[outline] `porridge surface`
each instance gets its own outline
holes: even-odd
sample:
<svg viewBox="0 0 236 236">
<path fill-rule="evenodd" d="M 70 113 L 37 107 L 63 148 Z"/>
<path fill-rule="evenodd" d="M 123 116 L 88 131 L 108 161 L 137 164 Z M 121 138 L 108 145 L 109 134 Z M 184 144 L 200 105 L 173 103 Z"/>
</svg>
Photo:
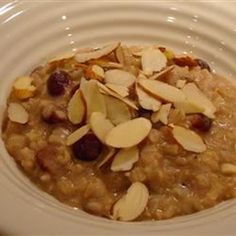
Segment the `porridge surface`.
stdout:
<svg viewBox="0 0 236 236">
<path fill-rule="evenodd" d="M 102 153 L 108 147 L 98 139 L 90 129 L 76 144 L 68 145 L 68 136 L 88 122 L 85 117 L 79 124 L 73 124 L 68 117 L 68 104 L 71 98 L 80 87 L 81 79 L 99 81 L 104 84 L 102 72 L 106 72 L 120 66 L 119 70 L 127 71 L 137 78 L 143 65 L 136 47 L 129 49 L 120 46 L 116 51 L 97 59 L 93 59 L 82 63 L 73 58 L 53 61 L 34 69 L 30 75 L 35 90 L 32 95 L 21 96 L 12 90 L 7 102 L 8 106 L 13 103 L 21 104 L 29 116 L 27 122 L 23 124 L 11 120 L 7 112 L 2 126 L 4 142 L 8 151 L 25 174 L 38 186 L 61 201 L 71 206 L 80 208 L 92 214 L 110 218 L 114 204 L 126 194 L 132 183 L 143 183 L 148 191 L 148 201 L 141 211 L 134 220 L 147 220 L 152 219 L 159 220 L 192 213 L 211 207 L 225 200 L 236 197 L 236 158 L 235 154 L 236 142 L 236 121 L 235 117 L 236 109 L 234 102 L 236 98 L 236 89 L 229 81 L 210 72 L 210 68 L 201 63 L 195 64 L 189 58 L 180 60 L 163 47 L 158 50 L 167 56 L 166 67 L 174 67 L 158 79 L 163 82 L 175 87 L 177 83 L 183 86 L 189 83 L 194 83 L 213 104 L 216 109 L 213 118 L 209 118 L 205 114 L 195 113 L 186 114 L 183 110 L 176 108 L 173 103 L 160 100 L 162 104 L 170 104 L 167 125 L 161 121 L 153 122 L 149 134 L 135 146 L 138 151 L 138 159 L 131 164 L 125 171 L 113 171 L 111 167 L 115 154 L 108 160 L 103 163 Z M 201 139 L 206 147 L 205 151 L 197 152 L 186 150 L 173 136 L 173 126 L 184 127 L 195 132 Z M 128 106 L 124 108 L 130 111 L 130 120 L 141 116 L 151 121 L 152 110 L 144 109 L 137 103 L 138 111 Z M 137 102 L 137 95 L 134 91 L 135 84 L 128 85 L 129 93 L 128 98 Z M 118 99 L 114 97 L 105 104 L 112 106 Z M 91 65 L 98 65 L 99 70 L 91 70 Z M 120 122 L 116 116 L 113 122 L 115 126 Z M 54 77 L 59 78 L 59 84 L 54 84 Z M 123 138 L 129 137 L 128 131 L 123 133 Z M 122 56 L 115 55 L 119 50 L 123 52 Z M 116 154 L 120 148 L 114 148 Z M 110 95 L 100 93 L 105 97 Z"/>
</svg>

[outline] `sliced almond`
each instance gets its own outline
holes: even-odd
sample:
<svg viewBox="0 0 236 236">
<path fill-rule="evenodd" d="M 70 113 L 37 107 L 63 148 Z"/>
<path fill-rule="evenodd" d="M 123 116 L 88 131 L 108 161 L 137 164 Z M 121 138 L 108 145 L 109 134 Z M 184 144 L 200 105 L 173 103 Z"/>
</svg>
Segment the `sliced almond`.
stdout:
<svg viewBox="0 0 236 236">
<path fill-rule="evenodd" d="M 20 77 L 14 82 L 13 87 L 13 91 L 15 96 L 19 99 L 26 99 L 34 96 L 35 95 L 36 87 L 32 85 L 33 78 L 32 78 L 28 76 L 23 76 L 21 77 Z"/>
<path fill-rule="evenodd" d="M 186 99 L 185 101 L 179 102 L 175 102 L 174 104 L 175 108 L 176 108 L 182 111 L 186 114 L 199 113 L 203 113 L 205 109 L 201 106 L 199 106 L 200 104 L 193 103 L 189 101 Z"/>
<path fill-rule="evenodd" d="M 113 147 L 120 148 L 126 148 L 134 146 L 141 142 L 142 140 L 146 138 L 150 131 L 152 126 L 151 122 L 148 119 L 144 118 L 135 118 L 135 119 L 122 123 L 110 130 L 106 137 L 106 144 Z"/>
<path fill-rule="evenodd" d="M 31 84 L 33 80 L 33 78 L 28 76 L 23 76 L 18 78 L 17 78 L 13 85 L 14 88 L 17 89 L 26 89 L 31 86 Z"/>
<path fill-rule="evenodd" d="M 97 65 L 93 65 L 91 69 L 96 75 L 102 78 L 104 78 L 105 77 L 105 73 L 103 68 Z"/>
<path fill-rule="evenodd" d="M 213 104 L 207 97 L 205 94 L 203 94 L 201 90 L 193 83 L 189 83 L 185 85 L 182 90 L 185 95 L 186 95 L 188 101 L 193 104 L 204 109 L 204 110 L 203 114 L 209 117 L 210 118 L 215 118 L 215 116 L 214 114 L 216 110 L 216 108 Z"/>
<path fill-rule="evenodd" d="M 144 47 L 142 46 L 132 46 L 130 47 L 129 48 L 129 49 L 132 54 L 133 55 L 137 57 L 141 57 L 143 53 L 144 49 Z"/>
<path fill-rule="evenodd" d="M 108 83 L 119 85 L 125 86 L 126 87 L 130 87 L 135 82 L 136 78 L 134 75 L 126 71 L 115 69 L 111 70 L 109 70 L 105 72 L 105 82 Z"/>
<path fill-rule="evenodd" d="M 150 77 L 149 78 L 149 79 L 154 80 L 160 79 L 167 75 L 168 75 L 169 72 L 173 70 L 175 66 L 173 65 L 174 66 L 170 66 L 158 73 L 156 73 Z"/>
<path fill-rule="evenodd" d="M 97 60 L 92 60 L 88 62 L 92 64 L 92 65 L 95 64 L 103 68 L 110 69 L 119 69 L 123 68 L 123 65 L 119 63 L 109 61 L 101 59 L 95 59 Z"/>
<path fill-rule="evenodd" d="M 17 97 L 17 98 L 22 100 L 27 99 L 33 97 L 34 97 L 36 89 L 34 86 L 32 86 L 27 89 L 19 89 L 21 90 L 15 89 L 14 92 L 15 97 Z"/>
<path fill-rule="evenodd" d="M 125 63 L 125 59 L 122 47 L 120 45 L 115 51 L 115 55 L 117 60 L 119 63 L 124 65 Z"/>
<path fill-rule="evenodd" d="M 173 136 L 176 140 L 185 150 L 194 152 L 199 153 L 206 151 L 206 146 L 202 139 L 198 134 L 191 130 L 178 126 L 174 126 L 173 130 L 172 131 Z"/>
<path fill-rule="evenodd" d="M 94 112 L 100 112 L 104 114 L 106 117 L 107 112 L 106 111 L 106 106 L 105 101 L 103 96 L 99 90 L 98 86 L 97 81 L 93 80 L 86 81 L 83 77 L 81 80 L 80 87 L 80 89 L 84 98 L 86 103 L 87 113 L 87 120 L 89 119 L 91 114 Z"/>
<path fill-rule="evenodd" d="M 236 174 L 236 165 L 229 163 L 223 163 L 221 166 L 221 172 L 225 174 Z"/>
<path fill-rule="evenodd" d="M 147 188 L 144 184 L 139 182 L 134 182 L 129 188 L 126 195 L 125 195 L 120 199 L 116 202 L 113 208 L 113 219 L 117 220 L 126 221 L 131 221 L 135 219 L 142 214 L 142 213 L 147 205 L 149 197 L 149 193 Z"/>
<path fill-rule="evenodd" d="M 159 121 L 160 121 L 164 124 L 167 125 L 168 123 L 168 117 L 170 112 L 171 106 L 171 104 L 170 103 L 162 105 L 159 111 L 152 114 L 151 119 L 153 123 L 155 123 Z"/>
<path fill-rule="evenodd" d="M 139 79 L 138 82 L 141 87 L 148 93 L 149 93 L 154 96 L 154 97 L 163 99 L 164 100 L 170 102 L 180 102 L 185 101 L 186 97 L 184 93 L 180 90 L 175 87 L 163 82 L 157 80 L 143 79 Z"/>
<path fill-rule="evenodd" d="M 140 63 L 139 60 L 136 59 L 132 54 L 130 50 L 127 46 L 122 46 L 123 56 L 124 62 L 124 66 L 127 68 L 131 68 L 133 66 L 139 66 Z"/>
<path fill-rule="evenodd" d="M 142 68 L 145 74 L 148 75 L 152 75 L 154 71 L 155 72 L 158 72 L 165 68 L 167 64 L 167 60 L 164 54 L 158 49 L 149 48 L 145 50 L 144 51 L 141 58 Z"/>
<path fill-rule="evenodd" d="M 102 82 L 104 79 L 104 74 L 102 78 L 99 74 L 98 75 L 95 71 L 94 73 L 94 70 L 100 70 L 96 67 L 95 66 L 97 65 L 89 65 L 91 66 L 86 66 L 88 67 L 84 68 L 84 74 L 85 78 L 90 79 L 88 80 L 94 79 L 92 80 L 97 80 Z M 103 70 L 101 67 L 100 68 Z"/>
<path fill-rule="evenodd" d="M 101 48 L 94 51 L 81 53 L 77 53 L 75 56 L 75 58 L 79 63 L 83 63 L 92 59 L 97 59 L 107 55 L 114 51 L 120 44 L 121 43 L 117 42 L 105 46 Z"/>
<path fill-rule="evenodd" d="M 8 107 L 8 118 L 13 122 L 19 123 L 21 124 L 25 124 L 27 123 L 29 119 L 29 115 L 28 113 L 22 105 L 18 103 L 10 103 Z"/>
<path fill-rule="evenodd" d="M 182 89 L 185 85 L 187 81 L 185 80 L 183 80 L 179 79 L 178 81 L 177 79 L 176 86 L 176 87 Z"/>
<path fill-rule="evenodd" d="M 76 52 L 79 53 L 85 53 L 92 52 L 98 49 L 99 48 L 89 47 L 80 47 L 76 49 Z"/>
<path fill-rule="evenodd" d="M 103 113 L 99 112 L 93 112 L 91 115 L 90 120 L 89 122 L 92 130 L 97 137 L 101 142 L 105 143 L 105 140 L 106 136 L 109 132 L 111 130 L 115 127 L 114 126 L 111 122 L 110 120 L 106 119 L 105 115 Z"/>
<path fill-rule="evenodd" d="M 104 84 L 110 89 L 118 94 L 122 97 L 127 97 L 129 94 L 129 89 L 126 87 L 122 85 L 120 85 L 109 83 Z"/>
<path fill-rule="evenodd" d="M 154 111 L 154 112 L 159 110 L 161 106 L 161 102 L 155 98 L 154 98 L 144 91 L 143 90 L 140 86 L 137 85 L 136 88 L 136 95 L 137 93 L 139 103 L 141 107 L 145 109 Z"/>
<path fill-rule="evenodd" d="M 105 96 L 105 100 L 107 107 L 107 116 L 110 121 L 115 125 L 131 120 L 132 115 L 131 114 L 130 110 L 127 105 L 123 102 L 113 97 L 109 96 Z"/>
<path fill-rule="evenodd" d="M 55 56 L 47 62 L 51 63 L 53 62 L 60 61 L 70 59 L 74 57 L 75 56 L 75 52 L 66 52 Z"/>
<path fill-rule="evenodd" d="M 98 165 L 99 169 L 100 168 L 110 160 L 114 155 L 116 151 L 117 150 L 111 147 L 106 147 L 103 151 L 100 157 L 102 159 L 100 163 Z"/>
<path fill-rule="evenodd" d="M 97 82 L 98 86 L 103 93 L 107 95 L 109 95 L 118 99 L 125 103 L 130 107 L 136 110 L 138 110 L 138 108 L 135 103 L 127 98 L 124 98 L 118 94 L 107 87 L 103 84 L 99 82 Z"/>
<path fill-rule="evenodd" d="M 85 102 L 83 98 L 80 90 L 77 90 L 74 94 L 70 100 L 68 104 L 67 110 L 68 118 L 71 122 L 73 124 L 80 124 L 84 119 L 86 115 L 86 111 Z"/>
<path fill-rule="evenodd" d="M 120 171 L 127 171 L 131 169 L 132 169 L 133 165 L 138 161 L 139 157 L 139 151 L 137 147 L 138 146 L 134 146 L 134 147 L 123 149 L 120 150 L 115 156 L 113 161 L 111 165 L 111 170 L 115 172 Z"/>
<path fill-rule="evenodd" d="M 69 146 L 80 140 L 81 138 L 89 132 L 90 128 L 90 126 L 89 125 L 85 125 L 81 127 L 72 133 L 67 137 L 66 144 Z"/>
</svg>

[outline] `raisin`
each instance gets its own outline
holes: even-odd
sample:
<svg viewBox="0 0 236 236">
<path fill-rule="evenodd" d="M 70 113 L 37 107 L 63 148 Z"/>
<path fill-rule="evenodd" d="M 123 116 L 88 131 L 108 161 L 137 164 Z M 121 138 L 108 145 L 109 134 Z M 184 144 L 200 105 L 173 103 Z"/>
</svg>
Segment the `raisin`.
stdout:
<svg viewBox="0 0 236 236">
<path fill-rule="evenodd" d="M 149 119 L 150 119 L 151 115 L 152 115 L 152 111 L 142 108 L 141 107 L 138 111 L 138 115 L 139 117 L 143 117 Z"/>
<path fill-rule="evenodd" d="M 74 154 L 77 159 L 84 161 L 92 161 L 98 158 L 102 150 L 102 144 L 94 134 L 87 134 L 78 141 L 72 145 L 72 149 Z"/>
<path fill-rule="evenodd" d="M 211 69 L 208 63 L 205 61 L 201 59 L 195 59 L 196 63 L 197 61 L 198 67 L 199 65 L 201 69 L 207 69 L 210 73 L 211 71 Z"/>
<path fill-rule="evenodd" d="M 177 65 L 181 67 L 189 66 L 187 67 L 191 68 L 194 67 L 198 65 L 197 62 L 190 57 L 188 56 L 184 57 L 173 58 L 173 62 Z"/>
<path fill-rule="evenodd" d="M 48 79 L 47 84 L 48 91 L 51 96 L 59 96 L 64 94 L 65 92 L 65 87 L 69 84 L 70 78 L 69 74 L 67 72 L 63 71 L 56 71 L 50 75 Z"/>
<path fill-rule="evenodd" d="M 188 118 L 189 122 L 190 120 L 191 127 L 199 131 L 205 132 L 209 131 L 212 125 L 212 120 L 206 116 L 202 114 L 195 114 L 188 116 Z"/>
</svg>

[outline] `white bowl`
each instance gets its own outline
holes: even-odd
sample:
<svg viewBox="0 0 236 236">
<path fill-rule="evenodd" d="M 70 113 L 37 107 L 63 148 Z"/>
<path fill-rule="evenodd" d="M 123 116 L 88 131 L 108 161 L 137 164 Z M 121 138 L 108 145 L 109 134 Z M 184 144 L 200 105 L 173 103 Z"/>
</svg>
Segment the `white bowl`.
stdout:
<svg viewBox="0 0 236 236">
<path fill-rule="evenodd" d="M 235 15 L 236 3 L 198 2 L 126 1 L 57 1 L 16 1 L 0 3 L 0 33 L 1 37 L 0 50 L 1 59 L 0 68 L 0 111 L 1 120 L 10 85 L 16 76 L 27 73 L 35 66 L 50 57 L 60 52 L 75 50 L 76 47 L 100 45 L 112 41 L 121 41 L 128 44 L 150 44 L 155 43 L 172 48 L 177 51 L 190 53 L 208 61 L 216 72 L 231 78 L 236 74 L 235 58 L 236 54 L 235 40 L 236 36 Z M 37 235 L 70 235 L 74 234 L 81 235 L 158 235 L 212 235 L 233 235 L 236 218 L 236 201 L 228 201 L 208 210 L 191 215 L 158 222 L 150 222 L 130 223 L 114 222 L 87 214 L 81 211 L 72 209 L 60 203 L 50 196 L 36 188 L 18 169 L 6 150 L 2 141 L 0 141 L 0 207 L 1 211 L 0 224 L 0 234 Z"/>
</svg>

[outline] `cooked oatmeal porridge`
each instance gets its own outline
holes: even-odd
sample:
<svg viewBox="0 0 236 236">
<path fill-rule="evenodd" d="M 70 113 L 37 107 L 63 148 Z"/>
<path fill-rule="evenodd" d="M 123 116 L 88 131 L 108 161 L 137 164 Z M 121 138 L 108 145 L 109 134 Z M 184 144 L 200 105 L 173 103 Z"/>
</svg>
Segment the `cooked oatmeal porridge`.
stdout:
<svg viewBox="0 0 236 236">
<path fill-rule="evenodd" d="M 212 73 L 208 64 L 204 60 L 174 54 L 171 50 L 160 46 L 128 47 L 115 42 L 98 49 L 81 49 L 74 55 L 67 55 L 52 59 L 47 63 L 36 68 L 28 75 L 17 78 L 12 87 L 7 103 L 7 107 L 2 127 L 2 136 L 8 151 L 22 170 L 36 185 L 62 202 L 95 215 L 123 221 L 161 220 L 181 215 L 186 215 L 212 207 L 221 202 L 236 197 L 236 120 L 234 116 L 236 107 L 233 102 L 236 98 L 236 90 L 231 82 Z"/>
</svg>

